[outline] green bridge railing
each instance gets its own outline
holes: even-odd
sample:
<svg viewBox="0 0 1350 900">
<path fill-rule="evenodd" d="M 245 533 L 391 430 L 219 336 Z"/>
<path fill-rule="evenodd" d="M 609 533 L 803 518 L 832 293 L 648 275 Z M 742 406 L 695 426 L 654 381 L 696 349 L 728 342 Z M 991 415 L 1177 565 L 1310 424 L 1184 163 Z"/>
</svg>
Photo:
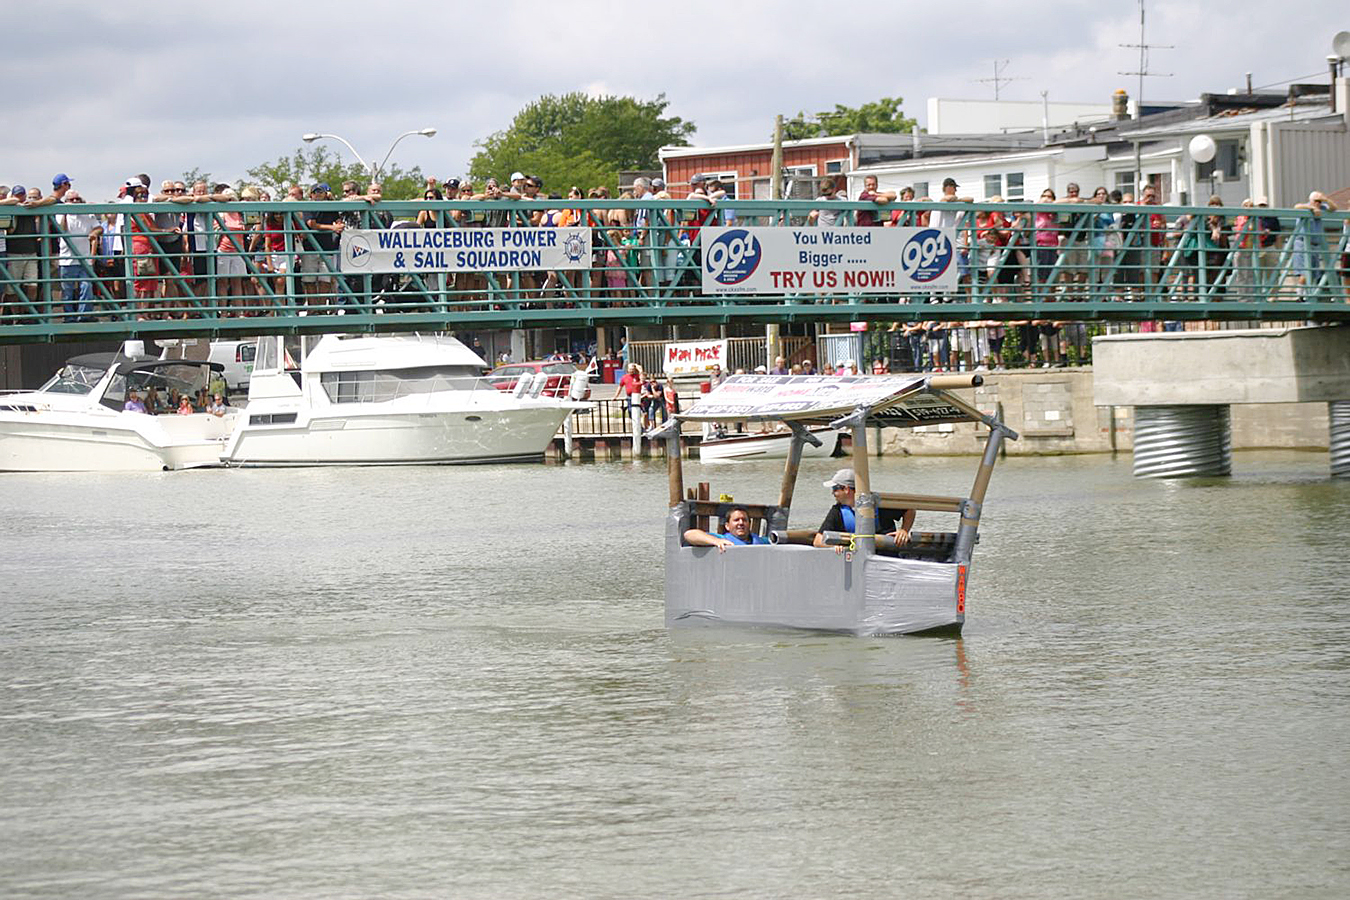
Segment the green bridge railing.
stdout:
<svg viewBox="0 0 1350 900">
<path fill-rule="evenodd" d="M 101 338 L 392 330 L 640 324 L 870 320 L 907 321 L 1349 320 L 1346 213 L 1289 209 L 1014 203 L 872 203 L 687 199 L 671 201 L 260 202 L 61 204 L 37 208 L 0 206 L 8 246 L 0 259 L 0 343 Z M 944 213 L 954 219 L 963 280 L 957 290 L 945 293 L 713 296 L 701 294 L 698 225 L 808 226 L 814 210 L 836 210 L 843 225 L 863 210 L 900 225 L 935 224 Z M 519 228 L 564 209 L 592 228 L 592 268 L 582 271 L 387 275 L 338 273 L 336 255 L 304 221 L 315 212 L 337 213 L 352 227 L 437 227 L 477 227 L 491 211 Z M 646 227 L 634 227 L 644 209 Z M 92 221 L 101 229 L 83 236 Z M 189 233 L 183 215 L 194 216 Z"/>
</svg>

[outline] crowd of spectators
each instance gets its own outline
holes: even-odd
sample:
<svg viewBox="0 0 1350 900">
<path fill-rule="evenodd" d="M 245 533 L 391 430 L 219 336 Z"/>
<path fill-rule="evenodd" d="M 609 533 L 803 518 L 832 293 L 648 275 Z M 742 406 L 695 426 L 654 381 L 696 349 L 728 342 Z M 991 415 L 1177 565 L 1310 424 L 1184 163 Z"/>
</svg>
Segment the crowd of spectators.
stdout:
<svg viewBox="0 0 1350 900">
<path fill-rule="evenodd" d="M 850 220 L 843 209 L 813 209 L 806 221 L 817 226 L 947 227 L 955 229 L 958 289 L 925 298 L 934 303 L 980 300 L 988 303 L 1082 301 L 1124 302 L 1160 296 L 1170 301 L 1215 300 L 1296 299 L 1310 297 L 1329 276 L 1335 285 L 1350 284 L 1350 261 L 1327 236 L 1322 213 L 1337 207 L 1317 190 L 1296 207 L 1312 213 L 1290 225 L 1269 212 L 1266 198 L 1242 200 L 1243 214 L 1231 218 L 1217 213 L 1202 217 L 1184 213 L 1172 218 L 1161 205 L 1156 186 L 1146 184 L 1139 199 L 1098 186 L 1089 199 L 1081 196 L 1079 185 L 1069 182 L 1063 198 L 1047 187 L 1038 200 L 1060 209 L 998 209 L 1005 199 L 994 195 L 969 214 L 955 204 L 974 203 L 951 177 L 944 179 L 941 196 L 916 198 L 912 188 L 879 192 L 875 177 L 867 176 L 857 199 L 879 205 L 941 203 L 954 205 L 930 209 L 907 205 L 895 207 L 887 217 L 859 209 Z M 913 368 L 935 371 L 1001 367 L 1005 360 L 1024 359 L 1048 368 L 1084 359 L 1088 351 L 1087 328 L 1082 322 L 1036 319 L 957 322 L 927 321 L 891 326 L 903 333 Z M 843 175 L 824 178 L 817 201 L 848 201 Z M 1140 331 L 1216 328 L 1217 322 L 1144 321 Z M 1080 213 L 1062 210 L 1063 205 L 1092 204 L 1093 211 Z M 1223 206 L 1218 197 L 1211 197 L 1207 206 Z M 1281 266 L 1281 256 L 1288 250 L 1290 265 Z"/>
<path fill-rule="evenodd" d="M 346 210 L 229 208 L 236 201 L 271 202 L 266 188 L 165 180 L 155 189 L 145 173 L 126 179 L 115 201 L 126 210 L 96 216 L 80 211 L 84 200 L 64 172 L 53 177 L 50 194 L 18 185 L 0 187 L 0 261 L 6 264 L 1 314 L 6 322 L 47 313 L 75 322 L 111 313 L 108 302 L 131 302 L 138 318 L 181 318 L 212 313 L 229 316 L 267 315 L 290 305 L 339 313 L 352 302 L 414 307 L 434 293 L 461 303 L 492 302 L 570 303 L 580 297 L 615 304 L 699 294 L 700 232 L 705 225 L 739 221 L 725 184 L 696 174 L 680 206 L 596 207 L 582 202 L 611 200 L 608 187 L 545 193 L 543 180 L 515 171 L 508 180 L 428 179 L 421 199 L 428 204 L 412 216 L 395 216 L 382 207 L 382 185 L 343 182 L 335 195 L 328 184 L 289 185 L 279 201 L 349 201 Z M 1312 212 L 1293 229 L 1264 210 L 1265 198 L 1243 201 L 1243 215 L 1169 216 L 1150 184 L 1138 199 L 1099 186 L 1088 199 L 1071 183 L 1061 199 L 1048 187 L 1039 199 L 1057 209 L 1000 209 L 1000 196 L 964 212 L 958 184 L 948 177 L 938 198 L 915 198 L 913 190 L 881 191 L 869 175 L 858 198 L 874 208 L 819 207 L 805 219 L 811 226 L 951 227 L 956 235 L 957 290 L 920 298 L 926 302 L 1099 300 L 1124 302 L 1160 294 L 1170 300 L 1246 299 L 1282 272 L 1277 290 L 1304 297 L 1329 272 L 1344 278 L 1347 260 L 1334 254 L 1321 213 L 1337 208 L 1318 191 L 1299 207 Z M 337 257 L 342 232 L 349 228 L 432 227 L 568 227 L 580 224 L 593 230 L 590 272 L 453 273 L 422 278 L 341 275 Z M 916 366 L 941 369 L 999 365 L 1011 327 L 1020 351 L 1046 365 L 1062 363 L 1084 349 L 1082 325 L 1038 319 L 1026 322 L 916 323 L 901 326 Z M 673 199 L 662 179 L 640 177 L 613 199 L 651 202 Z M 818 201 L 849 200 L 843 175 L 822 180 Z M 5 206 L 59 206 L 48 216 L 4 216 Z M 133 205 L 150 201 L 182 208 L 182 212 L 137 212 Z M 1064 211 L 1073 204 L 1092 204 L 1090 212 Z M 205 203 L 225 205 L 208 213 L 194 208 Z M 511 201 L 551 201 L 516 208 Z"/>
</svg>

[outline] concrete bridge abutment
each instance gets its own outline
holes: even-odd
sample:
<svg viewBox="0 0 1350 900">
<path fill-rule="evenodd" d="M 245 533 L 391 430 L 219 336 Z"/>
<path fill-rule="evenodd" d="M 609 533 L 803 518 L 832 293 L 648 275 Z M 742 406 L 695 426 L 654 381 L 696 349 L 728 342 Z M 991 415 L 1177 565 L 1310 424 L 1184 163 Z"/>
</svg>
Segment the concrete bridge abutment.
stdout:
<svg viewBox="0 0 1350 900">
<path fill-rule="evenodd" d="M 1137 477 L 1223 476 L 1231 473 L 1230 406 L 1237 404 L 1261 404 L 1327 402 L 1330 416 L 1329 439 L 1332 475 L 1350 476 L 1350 326 L 1340 325 L 1210 332 L 1177 332 L 1101 336 L 1093 340 L 1094 403 L 1099 406 L 1135 408 L 1134 473 Z"/>
</svg>

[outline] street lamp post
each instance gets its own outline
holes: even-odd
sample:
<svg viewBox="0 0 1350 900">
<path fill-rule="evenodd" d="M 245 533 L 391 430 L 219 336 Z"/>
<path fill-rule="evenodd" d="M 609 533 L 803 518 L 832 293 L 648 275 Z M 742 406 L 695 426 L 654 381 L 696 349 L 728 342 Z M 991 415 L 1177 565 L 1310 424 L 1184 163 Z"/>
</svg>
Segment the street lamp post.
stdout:
<svg viewBox="0 0 1350 900">
<path fill-rule="evenodd" d="M 339 141 L 351 151 L 363 168 L 367 170 L 372 181 L 377 180 L 379 173 L 387 162 L 397 145 L 408 136 L 419 135 L 431 138 L 437 133 L 437 129 L 429 127 L 417 130 L 412 130 L 402 133 L 396 138 L 383 158 L 377 166 L 373 166 L 364 159 L 350 142 L 338 135 L 327 133 L 307 133 L 302 136 L 302 142 L 311 143 L 319 139 L 331 139 Z"/>
</svg>

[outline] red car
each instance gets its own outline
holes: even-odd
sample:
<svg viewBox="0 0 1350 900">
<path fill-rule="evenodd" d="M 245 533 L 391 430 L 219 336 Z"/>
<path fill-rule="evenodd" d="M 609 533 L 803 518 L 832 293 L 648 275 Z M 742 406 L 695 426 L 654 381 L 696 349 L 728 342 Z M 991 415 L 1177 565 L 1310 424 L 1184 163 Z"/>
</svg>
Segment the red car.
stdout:
<svg viewBox="0 0 1350 900">
<path fill-rule="evenodd" d="M 537 373 L 544 372 L 549 376 L 542 395 L 561 398 L 566 398 L 570 389 L 572 375 L 577 369 L 570 361 L 556 361 L 539 360 L 499 365 L 486 376 L 496 389 L 507 391 L 513 390 L 518 380 L 523 376 L 533 377 Z M 584 399 L 590 399 L 590 389 L 588 385 Z"/>
</svg>

